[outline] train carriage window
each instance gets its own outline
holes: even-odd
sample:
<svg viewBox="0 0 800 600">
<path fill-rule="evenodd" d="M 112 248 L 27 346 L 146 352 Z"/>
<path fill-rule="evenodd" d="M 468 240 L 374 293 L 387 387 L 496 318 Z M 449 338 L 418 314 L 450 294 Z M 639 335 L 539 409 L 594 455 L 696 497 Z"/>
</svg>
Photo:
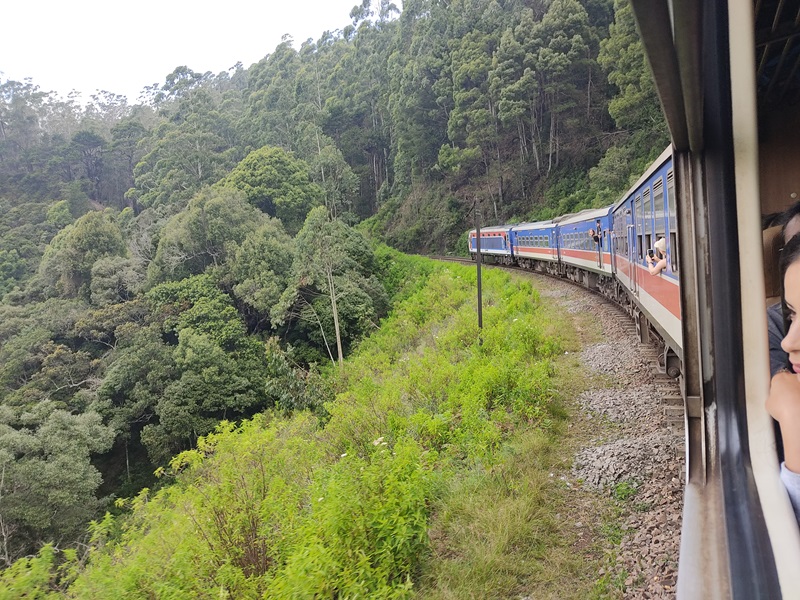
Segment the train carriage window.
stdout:
<svg viewBox="0 0 800 600">
<path fill-rule="evenodd" d="M 653 183 L 653 201 L 654 215 L 656 238 L 665 235 L 666 227 L 665 217 L 666 213 L 664 203 L 663 178 L 659 177 L 657 181 Z"/>
<path fill-rule="evenodd" d="M 644 249 L 647 250 L 652 248 L 654 243 L 653 236 L 653 217 L 651 199 L 650 190 L 648 187 L 643 194 L 643 206 L 644 232 L 645 236 L 644 243 Z"/>
<path fill-rule="evenodd" d="M 643 250 L 643 226 L 642 211 L 641 196 L 635 198 L 635 206 L 634 223 L 636 228 L 638 229 L 636 237 L 636 242 L 638 249 L 638 259 L 642 261 L 644 257 Z"/>
<path fill-rule="evenodd" d="M 668 217 L 669 243 L 671 268 L 674 273 L 678 273 L 678 263 L 677 224 L 676 201 L 675 187 L 673 170 L 669 170 L 667 176 L 667 202 L 669 214 Z"/>
<path fill-rule="evenodd" d="M 663 188 L 663 178 L 659 177 L 653 184 L 653 196 L 654 218 L 655 232 L 654 241 L 666 236 L 666 228 L 664 199 Z"/>
</svg>

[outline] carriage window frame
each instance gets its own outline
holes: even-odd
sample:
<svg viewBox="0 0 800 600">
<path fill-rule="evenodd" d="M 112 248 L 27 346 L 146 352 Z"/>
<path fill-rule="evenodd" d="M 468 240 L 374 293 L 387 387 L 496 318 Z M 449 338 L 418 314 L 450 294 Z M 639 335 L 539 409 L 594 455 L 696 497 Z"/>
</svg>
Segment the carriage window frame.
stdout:
<svg viewBox="0 0 800 600">
<path fill-rule="evenodd" d="M 654 238 L 656 241 L 662 238 L 666 238 L 666 217 L 663 181 L 663 177 L 659 176 L 653 184 L 653 204 L 654 214 L 655 234 Z"/>
<path fill-rule="evenodd" d="M 638 246 L 637 251 L 638 259 L 643 261 L 643 242 L 644 240 L 642 226 L 643 228 L 642 213 L 642 201 L 641 194 L 634 199 L 634 227 L 637 229 L 635 238 Z"/>
<path fill-rule="evenodd" d="M 670 260 L 673 273 L 678 273 L 679 269 L 677 235 L 678 231 L 677 222 L 677 206 L 675 190 L 674 172 L 671 168 L 667 174 L 667 190 L 668 222 L 670 249 Z"/>
<path fill-rule="evenodd" d="M 648 186 L 643 192 L 643 227 L 645 238 L 645 248 L 648 250 L 653 248 L 653 206 L 650 189 Z"/>
</svg>

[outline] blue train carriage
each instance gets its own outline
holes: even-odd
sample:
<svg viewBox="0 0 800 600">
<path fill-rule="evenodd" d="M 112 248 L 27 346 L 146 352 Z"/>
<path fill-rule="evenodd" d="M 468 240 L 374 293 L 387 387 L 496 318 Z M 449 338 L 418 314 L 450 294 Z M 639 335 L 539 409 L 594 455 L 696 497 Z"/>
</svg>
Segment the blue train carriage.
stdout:
<svg viewBox="0 0 800 600">
<path fill-rule="evenodd" d="M 493 226 L 480 229 L 481 257 L 485 262 L 506 265 L 513 265 L 514 259 L 512 248 L 509 237 L 511 226 L 507 225 Z M 477 251 L 476 236 L 476 230 L 472 229 L 469 233 L 469 247 L 471 257 L 475 260 Z"/>
<path fill-rule="evenodd" d="M 554 219 L 558 244 L 561 275 L 584 285 L 588 288 L 606 293 L 613 289 L 611 258 L 611 232 L 610 207 L 595 209 L 589 209 Z"/>
<path fill-rule="evenodd" d="M 555 225 L 551 220 L 531 223 L 524 223 L 511 227 L 510 238 L 512 249 L 516 264 L 522 268 L 556 275 L 559 271 L 557 239 Z"/>
<path fill-rule="evenodd" d="M 668 147 L 612 209 L 613 246 L 612 253 L 612 267 L 617 283 L 615 298 L 628 308 L 637 325 L 641 337 L 645 342 L 652 326 L 665 342 L 665 353 L 661 365 L 672 368 L 673 358 L 682 356 L 680 291 L 678 259 L 676 197 L 671 147 Z M 651 274 L 647 260 L 648 252 L 656 264 L 661 256 L 656 244 L 666 248 L 666 266 L 656 274 Z M 657 244 L 663 238 L 664 242 Z"/>
</svg>

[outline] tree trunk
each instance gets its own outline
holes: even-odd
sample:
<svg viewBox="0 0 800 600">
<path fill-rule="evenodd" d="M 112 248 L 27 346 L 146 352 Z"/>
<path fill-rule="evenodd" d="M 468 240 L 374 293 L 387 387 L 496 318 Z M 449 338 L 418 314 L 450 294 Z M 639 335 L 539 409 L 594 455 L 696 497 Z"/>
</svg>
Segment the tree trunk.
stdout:
<svg viewBox="0 0 800 600">
<path fill-rule="evenodd" d="M 343 364 L 343 354 L 338 315 L 338 310 L 336 300 L 336 292 L 333 278 L 332 265 L 328 264 L 326 270 L 326 275 L 328 280 L 328 284 L 331 302 L 332 312 L 334 323 L 338 356 L 338 361 L 340 368 Z"/>
<path fill-rule="evenodd" d="M 531 101 L 531 149 L 533 154 L 537 175 L 541 175 L 541 168 L 539 150 L 539 146 L 540 138 L 539 129 L 537 125 L 537 112 L 535 108 L 535 104 Z"/>
</svg>

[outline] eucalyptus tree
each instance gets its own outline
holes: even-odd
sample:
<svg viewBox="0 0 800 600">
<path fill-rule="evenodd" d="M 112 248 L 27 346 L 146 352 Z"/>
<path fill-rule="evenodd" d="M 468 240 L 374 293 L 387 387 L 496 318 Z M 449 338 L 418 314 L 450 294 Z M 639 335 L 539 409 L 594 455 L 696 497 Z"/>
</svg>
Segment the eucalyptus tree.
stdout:
<svg viewBox="0 0 800 600">
<path fill-rule="evenodd" d="M 601 41 L 598 61 L 607 73 L 609 82 L 618 90 L 610 101 L 607 109 L 617 126 L 616 143 L 609 148 L 597 166 L 589 172 L 592 184 L 599 189 L 606 189 L 616 192 L 621 191 L 631 183 L 630 178 L 644 169 L 649 161 L 654 158 L 651 154 L 668 143 L 667 129 L 637 31 L 632 11 L 628 2 L 617 0 L 614 4 L 614 21 L 611 25 L 609 37 Z"/>
<path fill-rule="evenodd" d="M 249 69 L 247 101 L 242 127 L 246 131 L 245 138 L 252 147 L 261 147 L 267 145 L 279 147 L 287 151 L 293 150 L 296 131 L 296 122 L 293 115 L 293 109 L 296 104 L 295 83 L 301 64 L 299 54 L 292 46 L 292 38 L 285 36 L 274 51 Z"/>
<path fill-rule="evenodd" d="M 271 314 L 271 321 L 278 326 L 294 322 L 315 346 L 325 352 L 332 362 L 337 360 L 341 365 L 347 346 L 374 327 L 388 307 L 386 291 L 374 275 L 375 268 L 373 251 L 364 237 L 339 219 L 331 219 L 324 207 L 317 207 L 310 212 L 303 227 L 295 239 L 295 254 L 290 282 Z"/>
<path fill-rule="evenodd" d="M 393 144 L 395 183 L 405 188 L 414 182 L 419 182 L 429 177 L 431 168 L 436 164 L 441 146 L 452 143 L 447 138 L 447 123 L 453 108 L 453 96 L 450 53 L 448 47 L 448 11 L 442 4 L 428 0 L 414 0 L 404 3 L 404 9 L 398 20 L 398 49 L 390 56 L 388 64 L 390 97 L 389 102 L 394 131 Z"/>
<path fill-rule="evenodd" d="M 134 169 L 135 187 L 127 196 L 140 204 L 143 208 L 175 205 L 181 208 L 202 186 L 213 184 L 226 174 L 238 161 L 240 152 L 232 120 L 220 109 L 214 96 L 203 88 L 184 90 L 173 110 L 170 120 L 160 123 L 143 143 L 148 150 Z"/>
</svg>

